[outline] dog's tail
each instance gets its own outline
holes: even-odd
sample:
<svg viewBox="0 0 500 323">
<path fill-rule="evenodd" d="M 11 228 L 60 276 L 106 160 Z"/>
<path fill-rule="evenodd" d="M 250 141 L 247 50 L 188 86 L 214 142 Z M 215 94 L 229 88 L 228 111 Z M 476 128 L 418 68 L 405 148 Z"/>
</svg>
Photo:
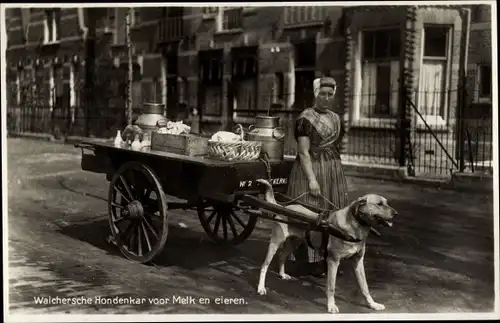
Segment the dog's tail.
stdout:
<svg viewBox="0 0 500 323">
<path fill-rule="evenodd" d="M 267 180 L 261 179 L 257 179 L 257 182 L 265 186 L 265 200 L 270 203 L 274 204 L 278 204 L 276 200 L 275 201 L 274 191 L 272 186 Z"/>
</svg>

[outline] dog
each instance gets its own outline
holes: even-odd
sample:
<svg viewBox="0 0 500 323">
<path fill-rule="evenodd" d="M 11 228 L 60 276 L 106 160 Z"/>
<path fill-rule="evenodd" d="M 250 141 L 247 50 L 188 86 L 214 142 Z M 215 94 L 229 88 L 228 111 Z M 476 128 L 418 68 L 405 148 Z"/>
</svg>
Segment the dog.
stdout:
<svg viewBox="0 0 500 323">
<path fill-rule="evenodd" d="M 375 194 L 367 194 L 355 200 L 346 207 L 329 213 L 327 219 L 329 223 L 347 236 L 354 237 L 361 242 L 349 242 L 335 236 L 329 235 L 327 249 L 327 310 L 331 313 L 339 313 L 335 300 L 335 291 L 337 271 L 341 260 L 352 258 L 356 278 L 361 292 L 370 308 L 377 311 L 385 310 L 385 306 L 374 301 L 369 291 L 364 266 L 364 258 L 366 247 L 366 241 L 372 226 L 381 225 L 388 227 L 392 227 L 394 219 L 398 214 L 396 210 L 389 206 L 385 198 Z M 266 295 L 265 281 L 268 268 L 276 253 L 280 248 L 279 263 L 279 276 L 286 281 L 292 278 L 285 273 L 285 262 L 288 257 L 306 238 L 306 231 L 281 222 L 275 222 L 273 227 L 266 257 L 262 265 L 257 290 L 260 295 Z M 277 204 L 272 186 L 268 181 L 260 179 L 256 181 L 265 187 L 265 200 L 270 203 Z M 293 204 L 285 207 L 317 220 L 318 214 L 301 205 Z M 286 220 L 285 216 L 276 215 L 277 219 Z"/>
</svg>

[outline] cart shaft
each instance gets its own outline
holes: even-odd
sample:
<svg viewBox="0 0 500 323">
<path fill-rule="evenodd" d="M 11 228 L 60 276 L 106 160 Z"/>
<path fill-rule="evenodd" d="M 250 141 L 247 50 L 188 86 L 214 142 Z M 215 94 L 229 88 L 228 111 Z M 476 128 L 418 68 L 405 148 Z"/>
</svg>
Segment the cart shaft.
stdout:
<svg viewBox="0 0 500 323">
<path fill-rule="evenodd" d="M 270 203 L 266 201 L 251 195 L 244 195 L 242 199 L 245 203 L 251 206 L 267 210 L 305 223 L 311 226 L 311 231 L 321 231 L 326 230 L 329 234 L 346 241 L 351 242 L 358 242 L 362 241 L 351 236 L 346 236 L 336 228 L 330 224 L 329 224 L 327 228 L 324 228 L 318 225 L 317 218 L 314 219 L 302 213 L 289 209 L 277 204 Z"/>
</svg>

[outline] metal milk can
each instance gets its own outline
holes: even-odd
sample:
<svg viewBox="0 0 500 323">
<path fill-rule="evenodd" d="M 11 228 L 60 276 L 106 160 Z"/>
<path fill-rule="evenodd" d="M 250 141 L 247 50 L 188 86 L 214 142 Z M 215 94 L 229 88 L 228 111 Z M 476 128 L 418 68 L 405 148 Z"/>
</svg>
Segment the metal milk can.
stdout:
<svg viewBox="0 0 500 323">
<path fill-rule="evenodd" d="M 255 125 L 250 125 L 248 135 L 248 140 L 255 141 L 262 141 L 262 146 L 261 153 L 267 153 L 269 160 L 279 161 L 283 159 L 284 155 L 284 146 L 285 130 L 279 126 L 279 117 L 267 116 L 257 116 L 256 118 Z"/>
<path fill-rule="evenodd" d="M 159 129 L 158 122 L 165 123 L 169 120 L 163 115 L 164 111 L 165 105 L 160 103 L 143 103 L 143 112 L 137 119 L 134 124 L 140 127 L 144 132 L 149 134 L 149 137 L 151 137 L 151 133 Z"/>
</svg>

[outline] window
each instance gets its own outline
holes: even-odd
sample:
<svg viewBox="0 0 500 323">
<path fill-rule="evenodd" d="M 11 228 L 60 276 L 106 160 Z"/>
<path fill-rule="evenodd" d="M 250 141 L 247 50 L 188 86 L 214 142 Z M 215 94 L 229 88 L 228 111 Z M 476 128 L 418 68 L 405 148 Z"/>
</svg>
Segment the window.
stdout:
<svg viewBox="0 0 500 323">
<path fill-rule="evenodd" d="M 207 59 L 201 62 L 200 74 L 200 78 L 201 82 L 205 84 L 209 84 L 220 85 L 222 81 L 223 67 L 220 61 L 216 59 Z"/>
<path fill-rule="evenodd" d="M 60 34 L 59 36 L 60 19 L 60 9 L 50 9 L 45 11 L 44 28 L 44 43 L 48 44 L 59 41 Z"/>
<path fill-rule="evenodd" d="M 57 108 L 60 103 L 62 99 L 63 93 L 63 70 L 61 66 L 55 65 L 50 68 L 49 77 L 49 104 L 51 111 L 55 108 Z"/>
<path fill-rule="evenodd" d="M 234 117 L 243 116 L 253 116 L 256 108 L 257 107 L 256 102 L 257 80 L 256 78 L 247 78 L 245 79 L 239 80 L 234 83 L 234 96 L 233 105 Z"/>
<path fill-rule="evenodd" d="M 492 92 L 492 69 L 491 65 L 479 65 L 478 68 L 478 94 L 479 100 L 491 100 Z"/>
<path fill-rule="evenodd" d="M 201 103 L 203 114 L 207 115 L 220 116 L 221 112 L 223 96 L 222 97 L 223 73 L 223 65 L 222 60 L 223 54 L 223 50 L 213 50 L 211 51 L 200 52 L 199 57 L 199 79 L 202 92 Z"/>
<path fill-rule="evenodd" d="M 255 58 L 251 57 L 240 57 L 233 60 L 233 66 L 232 77 L 235 78 L 247 78 L 256 77 L 257 73 L 257 62 Z"/>
<path fill-rule="evenodd" d="M 322 21 L 324 17 L 324 11 L 325 9 L 319 6 L 297 6 L 293 7 L 284 7 L 284 24 L 286 25 L 301 24 L 313 22 Z"/>
<path fill-rule="evenodd" d="M 162 88 L 162 82 L 161 78 L 157 77 L 155 77 L 150 81 L 152 82 L 143 82 L 143 86 L 144 102 L 161 103 L 163 103 Z"/>
<path fill-rule="evenodd" d="M 222 29 L 225 30 L 229 30 L 242 28 L 242 8 L 232 8 L 230 9 L 224 9 L 223 12 L 223 18 Z"/>
<path fill-rule="evenodd" d="M 222 90 L 221 86 L 210 85 L 210 86 L 205 87 L 203 92 L 204 94 L 203 99 L 203 111 L 205 115 L 217 116 L 221 116 L 222 102 Z"/>
<path fill-rule="evenodd" d="M 299 43 L 294 45 L 295 51 L 295 67 L 305 68 L 310 67 L 314 68 L 316 64 L 316 41 L 306 41 L 308 42 Z"/>
<path fill-rule="evenodd" d="M 80 66 L 75 63 L 74 63 L 70 65 L 70 78 L 69 82 L 70 86 L 70 107 L 74 107 L 79 106 L 80 100 L 80 71 L 79 67 Z"/>
<path fill-rule="evenodd" d="M 294 77 L 295 75 L 295 100 L 294 104 L 296 109 L 301 110 L 310 107 L 314 104 L 314 99 L 313 82 L 315 78 L 315 72 L 312 70 L 304 70 L 302 71 L 296 71 Z"/>
<path fill-rule="evenodd" d="M 448 92 L 447 90 L 448 74 L 449 27 L 432 27 L 424 27 L 423 32 L 422 51 L 423 55 L 420 75 L 419 92 L 419 102 L 418 107 L 421 114 L 426 118 L 428 122 L 433 120 L 437 123 L 442 124 L 446 118 L 447 113 L 446 108 Z"/>
<path fill-rule="evenodd" d="M 471 5 L 469 7 L 471 11 L 471 22 L 474 23 L 478 23 L 487 22 L 491 20 L 491 10 L 490 10 L 488 5 Z"/>
<path fill-rule="evenodd" d="M 219 8 L 217 7 L 202 7 L 202 14 L 205 16 L 213 16 L 217 14 Z"/>
<path fill-rule="evenodd" d="M 217 31 L 225 31 L 239 29 L 243 27 L 243 9 L 240 7 L 235 7 L 231 8 L 225 7 L 218 7 L 215 16 L 216 20 L 215 22 Z M 211 12 L 210 15 L 214 15 Z M 207 16 L 207 14 L 204 15 Z"/>
<path fill-rule="evenodd" d="M 401 30 L 388 30 L 366 31 L 362 33 L 362 49 L 361 82 L 360 115 L 363 118 L 391 118 L 397 116 L 398 106 L 399 82 L 401 43 Z"/>
</svg>

